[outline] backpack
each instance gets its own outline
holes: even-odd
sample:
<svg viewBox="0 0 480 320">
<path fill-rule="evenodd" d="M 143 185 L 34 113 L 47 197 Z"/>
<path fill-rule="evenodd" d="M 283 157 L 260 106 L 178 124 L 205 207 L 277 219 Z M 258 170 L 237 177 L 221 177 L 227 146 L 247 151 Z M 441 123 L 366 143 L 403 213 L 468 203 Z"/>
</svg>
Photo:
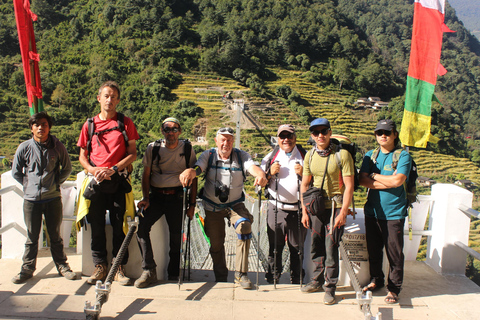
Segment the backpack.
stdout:
<svg viewBox="0 0 480 320">
<path fill-rule="evenodd" d="M 269 171 L 271 166 L 275 161 L 276 157 L 277 157 L 280 150 L 280 148 L 278 144 L 276 144 L 271 154 L 271 156 L 266 163 L 265 172 L 267 172 Z M 307 152 L 300 144 L 296 144 L 296 146 L 300 153 L 302 157 L 302 159 L 304 159 Z"/>
<path fill-rule="evenodd" d="M 280 150 L 280 148 L 278 144 L 276 144 L 271 154 L 271 157 L 266 161 L 265 168 L 265 173 L 269 172 L 271 166 L 275 161 L 276 157 L 277 157 Z M 302 157 L 302 159 L 304 159 L 307 152 L 300 144 L 296 144 L 296 146 L 300 153 Z M 264 194 L 265 198 L 269 198 L 268 186 L 264 188 Z"/>
<path fill-rule="evenodd" d="M 158 158 L 157 163 L 158 164 L 161 158 L 159 153 L 160 149 L 161 146 L 164 141 L 164 139 L 159 139 L 154 142 L 152 150 L 152 159 L 150 168 L 154 167 L 153 166 L 154 161 Z M 190 168 L 190 159 L 193 147 L 188 139 L 183 139 L 184 145 L 184 150 L 182 154 L 179 155 L 181 156 L 185 156 L 186 168 Z M 159 168 L 160 172 L 158 173 L 162 174 L 162 171 L 160 167 Z"/>
<path fill-rule="evenodd" d="M 127 149 L 128 147 L 128 138 L 127 134 L 125 130 L 124 119 L 124 114 L 117 112 L 117 126 L 116 126 L 112 128 L 96 132 L 95 133 L 95 129 L 94 118 L 88 118 L 87 121 L 87 131 L 88 133 L 87 150 L 90 154 L 91 152 L 91 144 L 93 137 L 93 136 L 97 136 L 97 141 L 99 144 L 98 137 L 99 135 L 115 130 L 117 130 L 121 132 L 124 138 L 126 146 Z"/>
<path fill-rule="evenodd" d="M 208 164 L 206 170 L 205 169 L 204 181 L 207 176 L 208 172 L 213 165 L 213 160 L 215 153 L 216 155 L 216 150 L 215 148 L 211 148 L 209 152 Z M 243 166 L 243 162 L 240 155 L 240 150 L 236 148 L 233 148 L 232 152 L 235 152 L 237 156 L 237 161 L 239 162 L 240 168 L 242 172 L 243 176 L 243 181 L 247 180 L 246 179 L 246 177 Z"/>
<path fill-rule="evenodd" d="M 348 137 L 341 135 L 331 135 L 331 141 L 335 147 L 335 157 L 337 165 L 341 172 L 342 167 L 341 166 L 341 161 L 340 150 L 344 149 L 348 151 L 353 159 L 354 165 L 354 191 L 358 189 L 359 185 L 359 171 L 356 165 L 355 166 L 357 149 L 356 144 L 351 141 Z M 309 166 L 311 166 L 312 157 L 315 150 L 315 146 L 311 150 L 309 160 Z"/>
<path fill-rule="evenodd" d="M 416 187 L 416 182 L 418 175 L 417 166 L 415 162 L 412 157 L 412 166 L 407 178 L 403 185 L 406 193 L 407 203 L 407 208 L 412 207 L 414 202 L 417 202 L 417 197 L 418 193 Z M 393 151 L 392 160 L 392 169 L 395 171 L 397 167 L 401 152 L 404 149 L 398 148 Z M 376 160 L 380 151 L 378 146 L 373 152 L 371 158 L 371 168 L 376 164 Z"/>
</svg>

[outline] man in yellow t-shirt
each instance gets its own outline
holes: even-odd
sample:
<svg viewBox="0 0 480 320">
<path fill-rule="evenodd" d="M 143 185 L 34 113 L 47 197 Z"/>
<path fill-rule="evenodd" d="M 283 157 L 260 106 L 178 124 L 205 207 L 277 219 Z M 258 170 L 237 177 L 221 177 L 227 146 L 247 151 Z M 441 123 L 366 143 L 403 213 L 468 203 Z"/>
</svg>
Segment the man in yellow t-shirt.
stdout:
<svg viewBox="0 0 480 320">
<path fill-rule="evenodd" d="M 338 146 L 331 141 L 332 132 L 329 121 L 324 118 L 317 118 L 311 122 L 309 130 L 316 146 L 305 155 L 304 168 L 301 189 L 302 194 L 308 189 L 312 180 L 314 187 L 321 188 L 326 201 L 324 211 L 312 215 L 308 214 L 302 198 L 302 223 L 307 228 L 312 228 L 311 258 L 315 265 L 311 281 L 300 290 L 305 293 L 319 291 L 322 287 L 325 291 L 324 303 L 330 305 L 335 303 L 335 293 L 339 272 L 339 261 L 338 246 L 343 233 L 349 206 L 352 199 L 354 187 L 354 162 L 349 152 L 344 149 L 337 150 Z M 340 153 L 338 162 L 336 153 Z"/>
</svg>

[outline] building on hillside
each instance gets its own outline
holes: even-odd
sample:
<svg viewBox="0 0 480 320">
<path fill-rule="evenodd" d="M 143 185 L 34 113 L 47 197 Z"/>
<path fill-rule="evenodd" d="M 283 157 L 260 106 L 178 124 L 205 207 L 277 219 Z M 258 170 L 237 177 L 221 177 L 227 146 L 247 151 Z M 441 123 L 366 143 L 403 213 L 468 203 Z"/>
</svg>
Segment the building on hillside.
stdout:
<svg viewBox="0 0 480 320">
<path fill-rule="evenodd" d="M 455 184 L 461 186 L 465 187 L 467 189 L 472 189 L 476 186 L 475 185 L 472 181 L 464 179 L 460 180 L 455 181 Z"/>
<path fill-rule="evenodd" d="M 378 97 L 359 97 L 354 104 L 358 108 L 363 108 L 368 109 L 366 108 L 371 108 L 375 110 L 380 110 L 385 107 L 388 107 L 389 102 L 384 102 Z"/>
<path fill-rule="evenodd" d="M 431 179 L 427 177 L 425 177 L 421 176 L 423 177 L 418 177 L 417 180 L 418 184 L 423 187 L 431 187 L 432 185 L 437 183 L 436 180 Z"/>
<path fill-rule="evenodd" d="M 367 97 L 361 97 L 357 99 L 357 100 L 354 104 L 359 107 L 365 107 L 363 108 L 371 107 L 372 105 L 371 101 L 369 101 Z"/>
<path fill-rule="evenodd" d="M 385 107 L 388 107 L 388 102 L 378 101 L 377 101 L 373 104 L 372 109 L 379 110 L 380 110 Z"/>
</svg>

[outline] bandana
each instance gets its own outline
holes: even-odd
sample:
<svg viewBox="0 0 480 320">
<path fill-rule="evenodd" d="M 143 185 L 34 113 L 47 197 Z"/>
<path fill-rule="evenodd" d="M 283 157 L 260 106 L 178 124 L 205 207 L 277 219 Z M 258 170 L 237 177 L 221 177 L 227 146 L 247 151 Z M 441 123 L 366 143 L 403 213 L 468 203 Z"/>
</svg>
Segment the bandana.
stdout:
<svg viewBox="0 0 480 320">
<path fill-rule="evenodd" d="M 331 141 L 329 145 L 326 149 L 322 150 L 318 149 L 318 147 L 315 147 L 316 150 L 319 156 L 324 157 L 329 156 L 332 149 L 332 144 Z"/>
</svg>

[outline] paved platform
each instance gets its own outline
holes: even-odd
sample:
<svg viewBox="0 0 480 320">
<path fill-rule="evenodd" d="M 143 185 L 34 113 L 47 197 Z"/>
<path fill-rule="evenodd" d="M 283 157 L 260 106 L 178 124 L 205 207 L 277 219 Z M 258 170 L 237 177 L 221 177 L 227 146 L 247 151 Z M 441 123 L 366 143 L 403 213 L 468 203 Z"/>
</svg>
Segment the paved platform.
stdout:
<svg viewBox="0 0 480 320">
<path fill-rule="evenodd" d="M 294 319 L 315 317 L 323 320 L 334 319 L 364 319 L 355 299 L 355 295 L 351 287 L 340 287 L 337 292 L 337 304 L 328 307 L 323 304 L 323 292 L 304 294 L 299 291 L 299 285 L 287 284 L 288 277 L 284 275 L 275 290 L 273 286 L 266 283 L 261 273 L 259 290 L 244 290 L 233 285 L 233 272 L 229 276 L 230 283 L 214 283 L 212 271 L 192 270 L 192 280 L 184 283 L 179 290 L 178 283 L 168 282 L 160 282 L 156 286 L 144 289 L 120 286 L 114 282 L 109 299 L 102 309 L 101 319 L 246 319 Z M 95 301 L 94 288 L 85 282 L 87 277 L 83 276 L 81 280 L 70 281 L 58 276 L 51 258 L 44 252 L 38 260 L 37 270 L 33 278 L 21 285 L 16 285 L 11 282 L 11 278 L 20 271 L 21 260 L 0 259 L 0 319 L 86 319 L 83 311 L 85 300 Z M 387 305 L 384 301 L 385 291 L 375 293 L 371 309 L 375 315 L 380 310 L 383 320 L 403 319 L 468 320 L 480 319 L 480 287 L 464 277 L 448 276 L 439 275 L 422 262 L 407 262 L 405 284 L 398 305 Z M 81 256 L 69 253 L 69 262 L 74 270 L 80 274 L 81 264 Z M 256 273 L 250 273 L 250 279 L 255 283 Z"/>
</svg>

